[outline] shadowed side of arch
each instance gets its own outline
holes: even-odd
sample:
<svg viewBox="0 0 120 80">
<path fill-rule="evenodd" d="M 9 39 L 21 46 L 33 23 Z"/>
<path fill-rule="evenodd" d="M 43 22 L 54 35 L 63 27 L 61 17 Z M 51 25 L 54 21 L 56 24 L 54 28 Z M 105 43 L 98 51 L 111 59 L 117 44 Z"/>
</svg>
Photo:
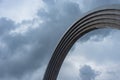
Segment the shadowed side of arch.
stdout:
<svg viewBox="0 0 120 80">
<path fill-rule="evenodd" d="M 120 6 L 116 7 L 111 7 L 111 6 L 109 7 L 101 8 L 97 10 L 90 12 L 79 20 L 68 29 L 68 30 L 64 35 L 57 46 L 53 54 L 49 63 L 43 79 L 44 80 L 56 80 L 57 77 L 61 66 L 68 52 L 76 41 L 80 38 L 85 34 L 93 30 L 103 28 L 109 27 L 112 28 L 120 29 Z"/>
</svg>

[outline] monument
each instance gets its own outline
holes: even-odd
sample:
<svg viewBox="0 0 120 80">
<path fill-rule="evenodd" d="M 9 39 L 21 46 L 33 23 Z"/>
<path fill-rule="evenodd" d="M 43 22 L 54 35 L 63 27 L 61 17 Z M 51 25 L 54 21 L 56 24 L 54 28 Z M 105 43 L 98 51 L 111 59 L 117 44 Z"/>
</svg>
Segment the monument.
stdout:
<svg viewBox="0 0 120 80">
<path fill-rule="evenodd" d="M 113 28 L 120 29 L 120 5 L 109 5 L 111 6 L 107 6 L 96 9 L 87 13 L 80 19 L 68 29 L 68 30 L 64 35 L 57 46 L 54 52 L 48 65 L 45 73 L 44 76 L 43 80 L 56 80 L 60 69 L 63 62 L 67 54 L 75 42 L 84 35 L 89 32 L 93 30 L 104 28 L 108 28 L 107 27 Z"/>
</svg>

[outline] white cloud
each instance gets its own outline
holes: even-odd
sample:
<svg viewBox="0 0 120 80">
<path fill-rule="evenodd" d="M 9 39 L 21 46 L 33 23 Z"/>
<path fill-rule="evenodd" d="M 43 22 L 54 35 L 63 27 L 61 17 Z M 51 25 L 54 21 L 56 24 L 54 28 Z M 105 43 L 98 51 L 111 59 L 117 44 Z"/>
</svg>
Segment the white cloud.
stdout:
<svg viewBox="0 0 120 80">
<path fill-rule="evenodd" d="M 20 22 L 24 20 L 31 20 L 35 17 L 36 17 L 37 10 L 41 8 L 42 7 L 43 7 L 42 1 L 40 0 L 3 0 L 0 4 L 0 17 L 4 17 L 14 20 L 16 22 Z"/>
</svg>

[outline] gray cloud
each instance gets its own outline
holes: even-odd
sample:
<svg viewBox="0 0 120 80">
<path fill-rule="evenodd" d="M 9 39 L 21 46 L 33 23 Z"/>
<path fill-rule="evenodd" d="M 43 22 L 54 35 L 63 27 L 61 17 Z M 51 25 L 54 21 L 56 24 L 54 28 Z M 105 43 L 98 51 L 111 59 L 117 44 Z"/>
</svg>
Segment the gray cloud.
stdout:
<svg viewBox="0 0 120 80">
<path fill-rule="evenodd" d="M 91 10 L 98 7 L 103 6 L 114 4 L 120 4 L 120 0 L 113 0 L 115 1 L 111 0 L 82 0 L 82 4 L 80 3 L 82 5 L 84 5 L 82 9 L 84 12 Z M 80 0 L 79 2 L 81 2 Z M 86 5 L 87 5 L 87 6 L 86 7 Z"/>
<path fill-rule="evenodd" d="M 8 32 L 16 27 L 15 23 L 12 21 L 6 18 L 0 18 L 0 35 L 3 35 L 4 33 L 8 33 Z"/>
<path fill-rule="evenodd" d="M 41 67 L 44 63 L 45 66 L 49 60 L 52 53 L 57 43 L 61 36 L 64 32 L 71 24 L 74 21 L 80 16 L 80 11 L 79 6 L 77 3 L 69 2 L 64 2 L 64 5 L 61 0 L 60 3 L 56 3 L 55 5 L 50 5 L 49 1 L 44 3 L 47 5 L 47 11 L 48 9 L 47 13 L 44 8 L 38 12 L 38 17 L 40 17 L 43 21 L 45 23 L 40 24 L 38 23 L 40 27 L 36 28 L 37 29 L 32 29 L 24 34 L 14 33 L 14 36 L 13 34 L 9 34 L 12 29 L 13 31 L 18 28 L 23 24 L 19 24 L 15 25 L 16 24 L 12 21 L 11 20 L 7 21 L 6 19 L 2 19 L 0 22 L 1 34 L 2 38 L 1 36 L 0 42 L 4 45 L 3 46 L 0 51 L 1 51 L 0 66 L 0 78 L 2 79 L 5 77 L 11 77 L 17 79 L 22 79 L 22 77 L 26 74 L 33 72 Z M 6 33 L 4 36 L 3 33 Z M 71 11 L 70 9 L 71 7 Z"/>
<path fill-rule="evenodd" d="M 109 34 L 114 30 L 109 28 L 103 28 L 105 29 L 100 29 L 92 31 L 88 33 L 81 37 L 78 41 L 82 42 L 86 42 L 86 41 L 90 40 L 91 37 L 96 36 L 98 37 L 93 40 L 95 41 L 99 41 L 103 39 L 103 38 L 109 36 L 107 35 L 111 35 Z"/>
<path fill-rule="evenodd" d="M 111 31 L 108 36 L 104 37 L 100 37 L 99 35 L 95 35 L 91 37 L 90 38 L 89 40 L 83 43 L 84 42 L 78 42 L 75 44 L 73 53 L 73 55 L 75 51 L 76 52 L 82 56 L 86 57 L 86 59 L 91 60 L 95 62 L 97 63 L 95 64 L 103 64 L 108 63 L 108 61 L 115 63 L 119 64 L 118 63 L 120 59 L 119 56 L 120 56 L 119 51 L 119 46 L 120 46 L 119 42 L 120 38 L 119 39 L 120 35 L 119 37 L 120 31 L 118 30 L 109 30 Z"/>
<path fill-rule="evenodd" d="M 86 65 L 85 65 L 81 68 L 80 69 L 80 76 L 81 80 L 95 80 L 95 79 L 98 75 L 98 73 L 94 70 L 90 67 L 92 66 Z"/>
</svg>

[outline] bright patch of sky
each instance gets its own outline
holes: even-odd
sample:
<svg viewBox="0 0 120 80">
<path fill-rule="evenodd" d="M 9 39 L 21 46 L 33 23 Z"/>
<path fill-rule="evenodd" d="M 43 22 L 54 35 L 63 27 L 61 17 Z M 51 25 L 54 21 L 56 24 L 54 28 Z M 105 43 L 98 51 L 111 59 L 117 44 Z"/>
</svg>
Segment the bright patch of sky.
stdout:
<svg viewBox="0 0 120 80">
<path fill-rule="evenodd" d="M 32 20 L 35 16 L 36 18 L 36 14 L 39 9 L 43 7 L 43 4 L 41 0 L 2 0 L 0 3 L 0 17 L 5 17 L 10 19 L 16 22 L 20 22 L 24 20 Z"/>
</svg>

